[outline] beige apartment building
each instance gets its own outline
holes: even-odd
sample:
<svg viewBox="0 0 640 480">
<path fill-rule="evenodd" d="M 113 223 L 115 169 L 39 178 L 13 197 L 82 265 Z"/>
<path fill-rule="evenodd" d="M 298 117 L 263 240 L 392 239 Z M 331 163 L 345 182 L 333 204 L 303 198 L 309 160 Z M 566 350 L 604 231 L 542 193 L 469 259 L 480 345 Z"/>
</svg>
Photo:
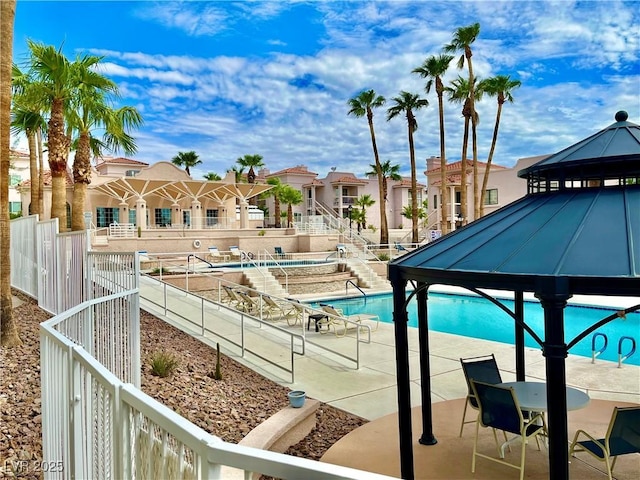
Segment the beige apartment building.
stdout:
<svg viewBox="0 0 640 480">
<path fill-rule="evenodd" d="M 526 195 L 527 191 L 526 181 L 517 176 L 518 172 L 544 159 L 550 155 L 520 158 L 514 167 L 509 168 L 491 163 L 484 203 L 484 215 L 488 214 Z M 446 169 L 446 183 L 445 187 L 448 191 L 447 216 L 444 220 L 448 225 L 449 232 L 474 220 L 473 191 L 473 170 L 471 160 L 467 165 L 467 211 L 462 213 L 461 204 L 461 160 L 453 163 L 448 163 Z M 440 208 L 442 197 L 440 158 L 436 157 L 431 157 L 426 160 L 428 169 L 424 172 L 427 179 L 427 189 L 429 197 L 427 227 L 434 230 L 442 230 L 443 221 Z M 484 172 L 487 164 L 483 162 L 478 162 L 479 184 L 481 189 Z"/>
</svg>

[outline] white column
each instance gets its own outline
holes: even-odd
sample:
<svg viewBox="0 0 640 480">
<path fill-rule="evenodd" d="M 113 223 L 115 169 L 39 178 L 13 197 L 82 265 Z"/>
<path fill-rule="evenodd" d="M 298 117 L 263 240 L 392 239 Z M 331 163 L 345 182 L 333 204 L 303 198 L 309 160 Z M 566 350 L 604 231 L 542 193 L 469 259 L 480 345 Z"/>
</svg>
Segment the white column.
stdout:
<svg viewBox="0 0 640 480">
<path fill-rule="evenodd" d="M 129 211 L 128 206 L 126 202 L 121 202 L 119 205 L 119 222 L 120 224 L 129 223 Z"/>
<path fill-rule="evenodd" d="M 194 200 L 191 204 L 191 229 L 203 229 L 203 212 L 200 201 Z"/>
<path fill-rule="evenodd" d="M 144 199 L 140 198 L 136 202 L 136 222 L 137 226 L 141 228 L 142 230 L 146 230 L 147 228 L 146 203 Z"/>
<path fill-rule="evenodd" d="M 249 213 L 248 215 L 249 206 L 248 202 L 246 200 L 242 200 L 240 203 L 240 227 L 241 229 L 245 229 L 249 228 Z"/>
<path fill-rule="evenodd" d="M 182 211 L 179 205 L 180 204 L 174 203 L 171 208 L 172 214 L 171 218 L 172 226 L 179 225 L 183 224 L 182 215 Z"/>
<path fill-rule="evenodd" d="M 455 204 L 455 186 L 450 186 L 449 199 L 450 197 L 450 231 L 454 231 L 456 228 L 455 217 L 456 219 Z"/>
</svg>

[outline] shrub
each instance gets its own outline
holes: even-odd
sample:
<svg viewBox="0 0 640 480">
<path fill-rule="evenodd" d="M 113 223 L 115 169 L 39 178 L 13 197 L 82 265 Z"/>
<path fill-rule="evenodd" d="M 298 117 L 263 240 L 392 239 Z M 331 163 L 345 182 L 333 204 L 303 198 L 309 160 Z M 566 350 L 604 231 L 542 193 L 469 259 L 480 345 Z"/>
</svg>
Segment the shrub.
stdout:
<svg viewBox="0 0 640 480">
<path fill-rule="evenodd" d="M 138 238 L 141 238 L 142 231 L 141 226 L 138 226 L 137 229 L 137 234 Z"/>
<path fill-rule="evenodd" d="M 152 270 L 151 275 L 168 274 L 169 272 L 169 270 L 164 267 L 161 268 L 157 267 Z"/>
<path fill-rule="evenodd" d="M 179 365 L 179 360 L 172 354 L 163 350 L 154 352 L 151 356 L 151 368 L 152 374 L 164 378 L 170 376 Z"/>
<path fill-rule="evenodd" d="M 258 233 L 259 236 L 263 236 L 267 233 L 266 232 L 263 228 L 263 230 L 260 230 Z"/>
<path fill-rule="evenodd" d="M 378 259 L 382 261 L 388 261 L 390 258 L 388 254 L 386 253 L 382 253 L 378 254 Z"/>
</svg>

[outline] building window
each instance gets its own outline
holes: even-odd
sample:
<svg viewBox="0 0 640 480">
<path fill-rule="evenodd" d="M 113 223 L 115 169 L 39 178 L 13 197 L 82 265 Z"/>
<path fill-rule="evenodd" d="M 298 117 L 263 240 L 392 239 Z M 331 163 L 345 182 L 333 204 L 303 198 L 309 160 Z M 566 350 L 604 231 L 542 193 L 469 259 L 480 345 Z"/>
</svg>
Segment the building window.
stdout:
<svg viewBox="0 0 640 480">
<path fill-rule="evenodd" d="M 22 209 L 22 205 L 21 202 L 9 202 L 9 213 L 12 214 L 16 214 L 21 213 Z"/>
<path fill-rule="evenodd" d="M 136 225 L 136 209 L 129 209 L 128 216 L 128 222 L 131 224 Z"/>
<path fill-rule="evenodd" d="M 133 177 L 137 175 L 140 171 L 141 170 L 128 170 L 125 172 L 125 176 L 129 177 Z"/>
<path fill-rule="evenodd" d="M 434 195 L 433 198 L 433 208 L 436 209 L 438 208 L 438 199 L 437 195 Z"/>
<path fill-rule="evenodd" d="M 182 215 L 183 221 L 183 225 L 189 226 L 190 228 L 191 224 L 191 212 L 187 210 L 183 210 Z"/>
<path fill-rule="evenodd" d="M 171 226 L 171 208 L 155 208 L 155 225 L 162 227 Z"/>
<path fill-rule="evenodd" d="M 498 203 L 498 189 L 489 189 L 485 191 L 484 205 L 497 205 Z"/>
<path fill-rule="evenodd" d="M 417 202 L 419 206 L 422 202 L 422 193 L 419 189 L 417 192 Z M 409 204 L 411 204 L 412 200 L 412 191 L 410 190 L 408 190 L 408 196 Z"/>
<path fill-rule="evenodd" d="M 119 222 L 119 208 L 107 207 L 96 207 L 96 225 L 98 228 L 107 227 L 111 224 Z"/>
<path fill-rule="evenodd" d="M 16 175 L 12 174 L 10 175 L 9 176 L 9 185 L 10 187 L 14 187 L 21 183 L 22 179 L 19 175 Z"/>
<path fill-rule="evenodd" d="M 214 226 L 218 224 L 218 210 L 216 209 L 207 209 L 206 212 L 206 226 L 210 227 Z"/>
</svg>

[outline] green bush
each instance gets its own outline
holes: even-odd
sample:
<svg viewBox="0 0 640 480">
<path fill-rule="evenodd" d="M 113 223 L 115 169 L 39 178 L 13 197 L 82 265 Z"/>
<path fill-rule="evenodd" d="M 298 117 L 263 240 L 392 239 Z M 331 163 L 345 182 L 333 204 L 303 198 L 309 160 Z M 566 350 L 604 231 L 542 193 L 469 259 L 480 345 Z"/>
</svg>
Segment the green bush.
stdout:
<svg viewBox="0 0 640 480">
<path fill-rule="evenodd" d="M 382 261 L 388 261 L 390 258 L 388 254 L 386 253 L 382 253 L 378 254 L 378 259 Z"/>
<path fill-rule="evenodd" d="M 151 275 L 168 274 L 169 272 L 169 270 L 164 267 L 161 268 L 157 267 L 152 270 Z"/>
<path fill-rule="evenodd" d="M 151 356 L 151 368 L 152 374 L 164 378 L 171 375 L 179 365 L 179 360 L 172 354 L 163 350 L 154 352 Z"/>
</svg>

